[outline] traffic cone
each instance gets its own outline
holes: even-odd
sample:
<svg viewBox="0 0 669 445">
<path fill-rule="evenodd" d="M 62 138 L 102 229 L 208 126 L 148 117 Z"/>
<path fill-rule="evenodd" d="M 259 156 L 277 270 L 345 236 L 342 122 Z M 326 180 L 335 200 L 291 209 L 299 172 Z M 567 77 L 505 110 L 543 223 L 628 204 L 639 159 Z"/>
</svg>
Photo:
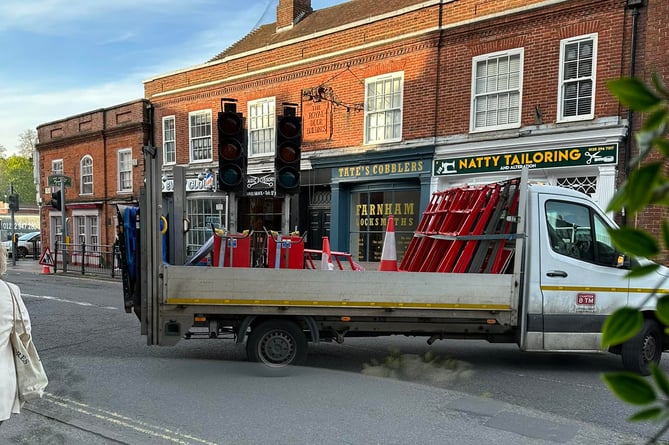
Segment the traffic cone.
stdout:
<svg viewBox="0 0 669 445">
<path fill-rule="evenodd" d="M 396 248 L 394 228 L 394 218 L 392 215 L 388 215 L 386 232 L 384 240 L 379 268 L 380 271 L 398 271 L 397 265 Z"/>
<path fill-rule="evenodd" d="M 328 237 L 324 235 L 323 240 L 322 254 L 321 261 L 321 270 L 334 270 L 334 264 L 333 266 L 331 251 Z"/>
<path fill-rule="evenodd" d="M 42 274 L 51 274 L 50 266 L 49 266 L 45 264 L 43 266 Z"/>
</svg>

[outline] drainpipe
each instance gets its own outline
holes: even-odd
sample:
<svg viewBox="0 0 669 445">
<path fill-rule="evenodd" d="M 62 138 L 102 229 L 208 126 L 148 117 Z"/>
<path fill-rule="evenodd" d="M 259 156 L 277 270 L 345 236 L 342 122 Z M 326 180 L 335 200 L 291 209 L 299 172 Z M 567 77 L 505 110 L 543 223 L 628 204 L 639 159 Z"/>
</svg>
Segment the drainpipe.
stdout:
<svg viewBox="0 0 669 445">
<path fill-rule="evenodd" d="M 632 29 L 630 55 L 630 62 L 629 77 L 634 77 L 635 73 L 636 55 L 638 35 L 638 25 L 639 9 L 644 6 L 644 0 L 627 0 L 627 7 L 632 9 Z M 629 177 L 631 169 L 629 165 L 631 160 L 633 120 L 634 114 L 631 108 L 628 108 L 627 113 L 627 118 L 629 129 L 625 144 L 624 168 L 625 180 Z M 627 227 L 628 221 L 627 214 L 625 211 L 622 216 L 622 225 Z"/>
</svg>

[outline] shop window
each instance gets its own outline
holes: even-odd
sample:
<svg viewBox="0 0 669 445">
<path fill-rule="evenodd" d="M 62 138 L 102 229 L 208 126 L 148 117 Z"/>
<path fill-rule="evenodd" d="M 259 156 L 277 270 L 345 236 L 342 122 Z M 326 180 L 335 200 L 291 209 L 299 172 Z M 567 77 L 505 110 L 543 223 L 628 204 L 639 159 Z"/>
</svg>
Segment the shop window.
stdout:
<svg viewBox="0 0 669 445">
<path fill-rule="evenodd" d="M 579 191 L 592 197 L 592 196 L 596 194 L 597 186 L 597 176 L 584 176 L 582 177 L 569 177 L 557 178 L 557 185 L 563 187 Z"/>
<path fill-rule="evenodd" d="M 400 262 L 414 234 L 420 218 L 420 192 L 417 186 L 415 189 L 403 188 L 392 189 L 387 186 L 383 189 L 375 190 L 371 187 L 366 191 L 355 191 L 351 193 L 350 226 L 350 251 L 355 259 L 362 262 L 380 262 L 388 215 L 394 215 L 397 259 Z"/>
<path fill-rule="evenodd" d="M 227 212 L 226 197 L 216 198 L 217 199 L 195 198 L 189 198 L 187 201 L 187 211 L 190 227 L 186 237 L 186 254 L 189 258 L 197 252 L 199 248 L 205 244 L 213 234 L 213 228 L 225 228 L 227 225 Z"/>
</svg>

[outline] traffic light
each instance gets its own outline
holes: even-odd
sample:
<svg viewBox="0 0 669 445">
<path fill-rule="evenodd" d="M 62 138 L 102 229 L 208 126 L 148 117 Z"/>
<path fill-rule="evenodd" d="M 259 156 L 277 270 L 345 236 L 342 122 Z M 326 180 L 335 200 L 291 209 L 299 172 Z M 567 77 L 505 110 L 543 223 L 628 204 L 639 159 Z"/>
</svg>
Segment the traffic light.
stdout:
<svg viewBox="0 0 669 445">
<path fill-rule="evenodd" d="M 302 134 L 302 118 L 295 116 L 294 109 L 286 108 L 283 116 L 278 116 L 276 143 L 275 161 L 276 189 L 277 193 L 293 194 L 299 191 L 300 183 L 300 166 Z"/>
<path fill-rule="evenodd" d="M 9 207 L 10 211 L 15 211 L 15 212 L 19 210 L 19 195 L 14 193 L 9 195 Z"/>
<path fill-rule="evenodd" d="M 55 209 L 61 211 L 62 209 L 62 189 L 52 193 L 51 206 Z"/>
<path fill-rule="evenodd" d="M 242 192 L 244 189 L 244 182 L 246 170 L 246 160 L 244 119 L 242 114 L 235 111 L 235 107 L 229 107 L 224 111 L 218 113 L 218 120 L 217 124 L 218 132 L 218 152 L 219 164 L 218 181 L 220 190 L 228 192 Z"/>
</svg>

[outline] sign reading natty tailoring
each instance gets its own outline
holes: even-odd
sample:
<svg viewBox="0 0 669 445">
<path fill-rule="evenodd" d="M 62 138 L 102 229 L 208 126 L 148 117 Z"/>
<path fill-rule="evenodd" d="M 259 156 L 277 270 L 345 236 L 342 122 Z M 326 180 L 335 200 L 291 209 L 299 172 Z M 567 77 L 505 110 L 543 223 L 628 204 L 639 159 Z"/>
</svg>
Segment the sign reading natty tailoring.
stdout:
<svg viewBox="0 0 669 445">
<path fill-rule="evenodd" d="M 522 169 L 523 167 L 538 168 L 616 164 L 617 158 L 618 144 L 608 144 L 597 146 L 528 151 L 503 154 L 485 155 L 434 160 L 434 176 L 440 176 L 488 172 L 502 172 Z"/>
</svg>

